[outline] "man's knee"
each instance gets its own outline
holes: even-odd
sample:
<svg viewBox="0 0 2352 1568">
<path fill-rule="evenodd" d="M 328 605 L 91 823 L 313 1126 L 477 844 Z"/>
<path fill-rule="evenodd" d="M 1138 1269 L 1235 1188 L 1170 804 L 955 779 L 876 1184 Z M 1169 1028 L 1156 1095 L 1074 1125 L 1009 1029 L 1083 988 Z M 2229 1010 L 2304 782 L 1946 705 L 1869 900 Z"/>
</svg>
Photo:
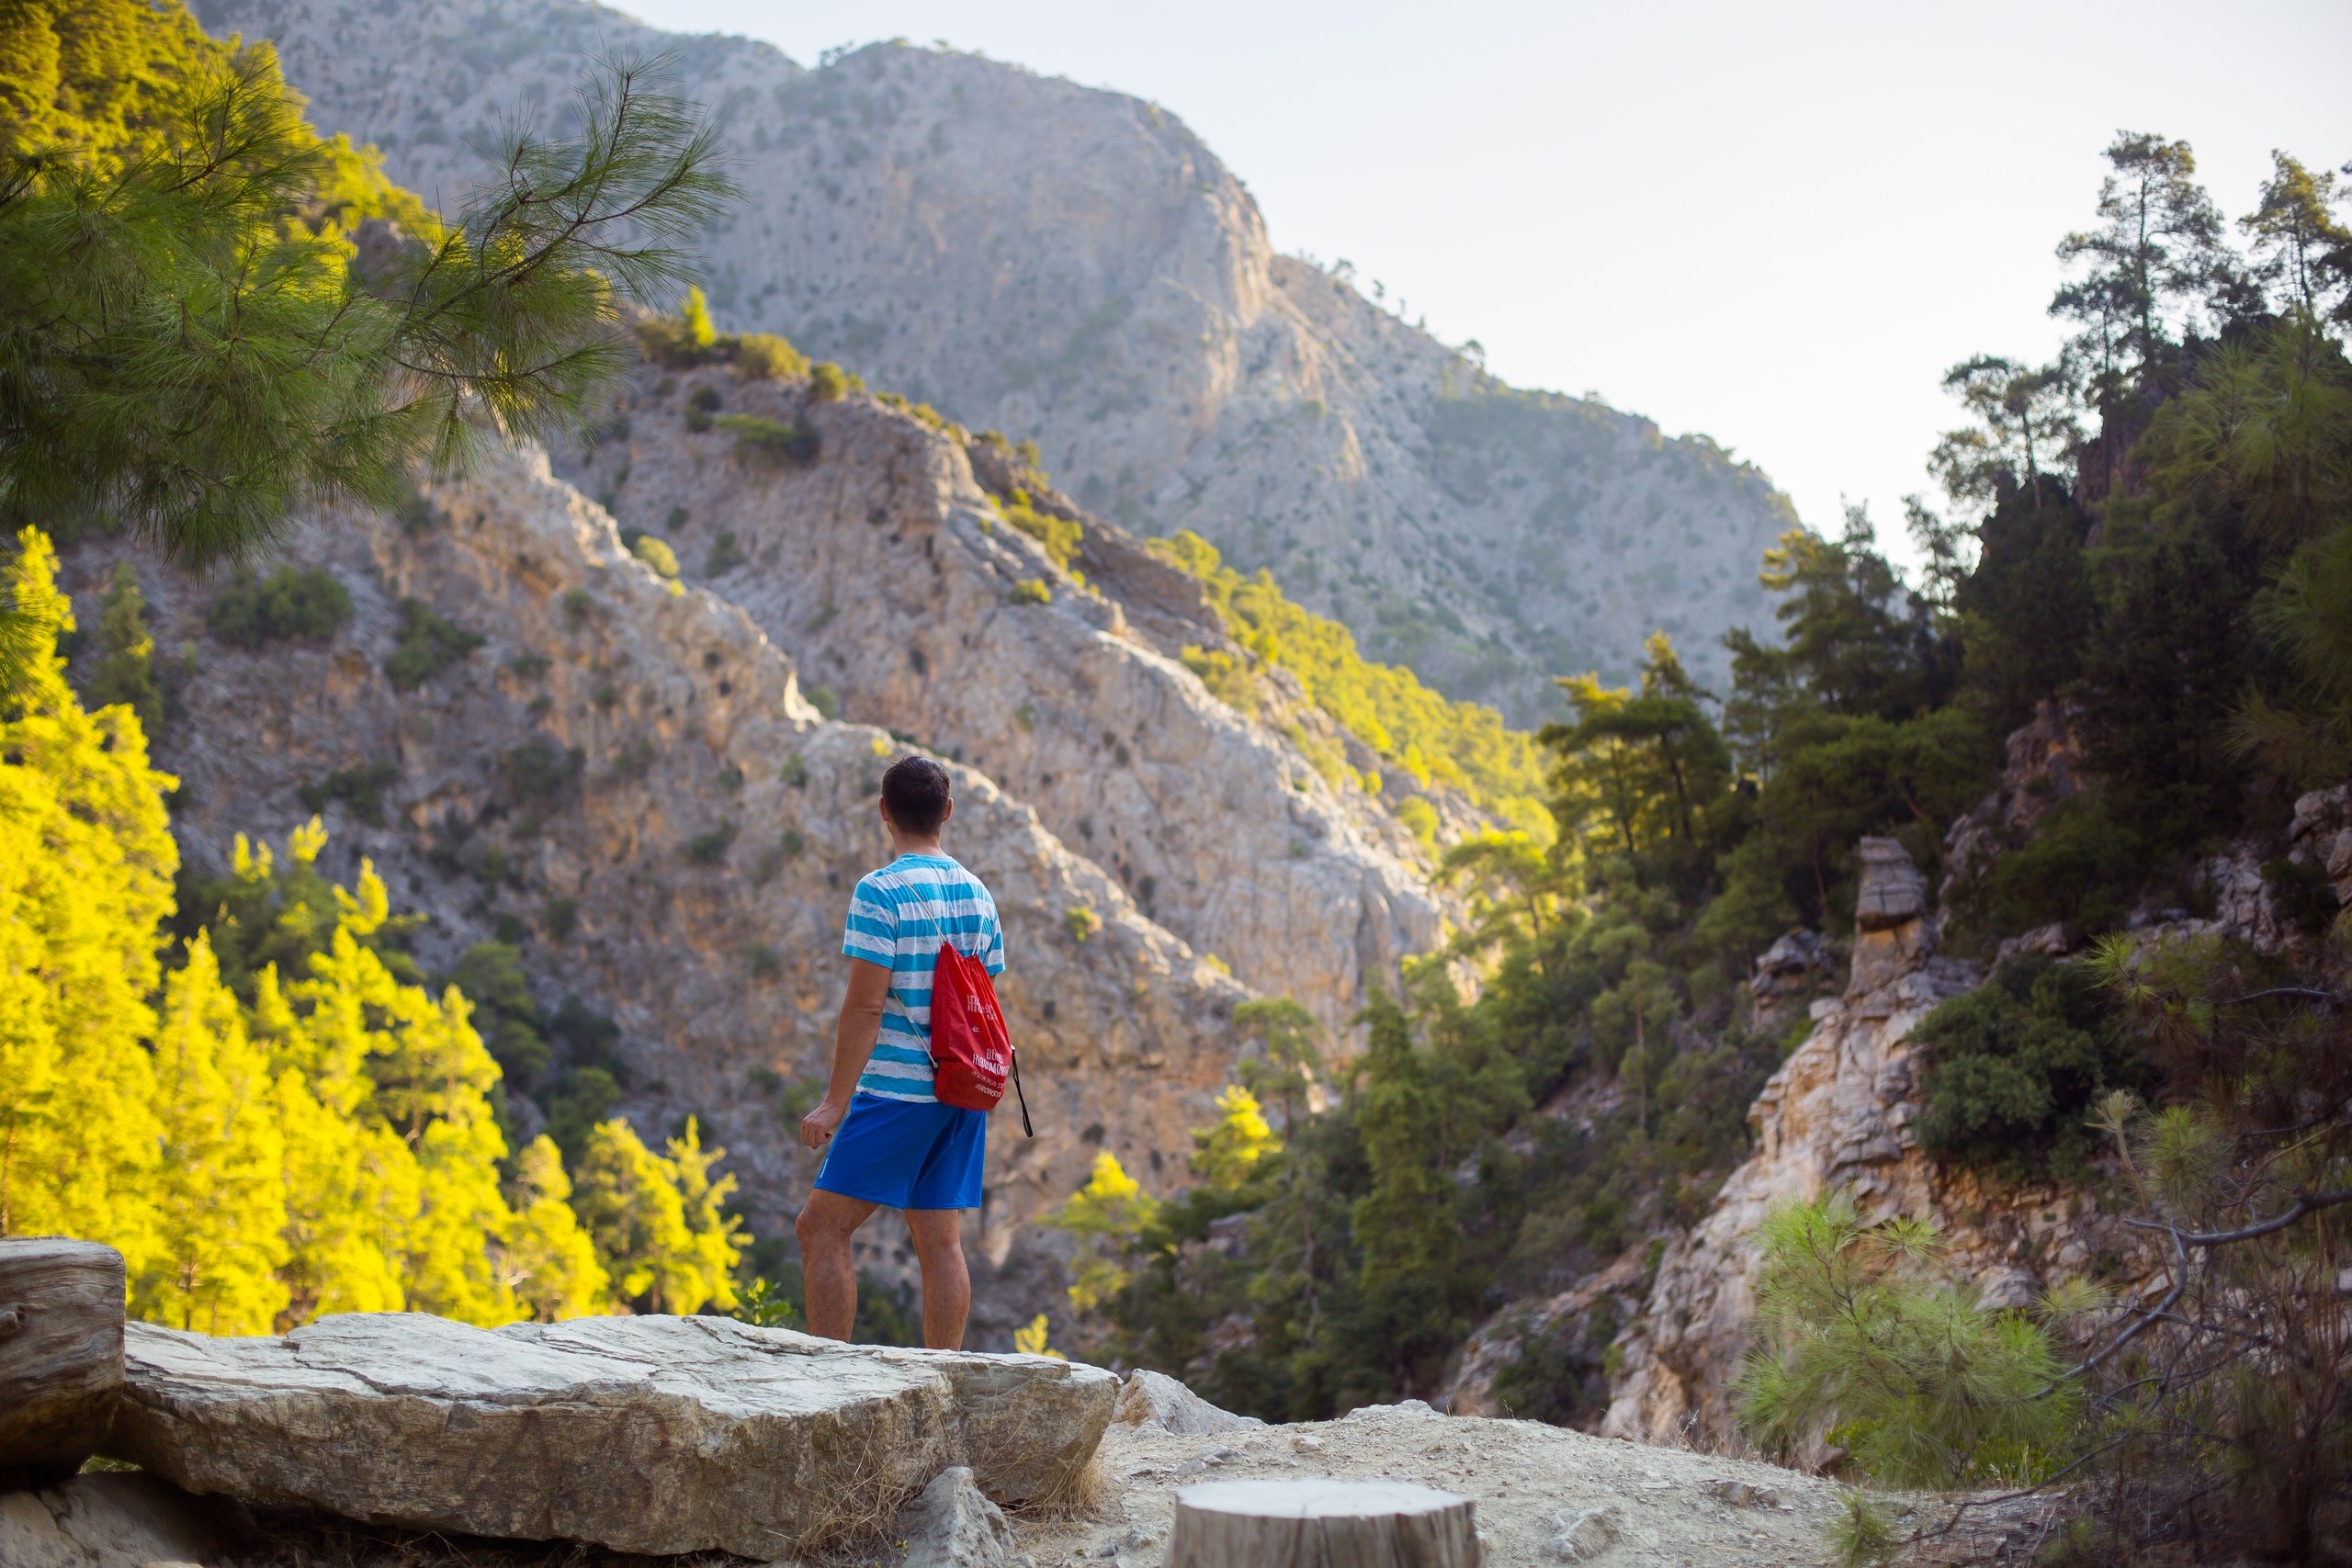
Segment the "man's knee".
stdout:
<svg viewBox="0 0 2352 1568">
<path fill-rule="evenodd" d="M 944 1219 L 910 1220 L 909 1227 L 911 1240 L 920 1260 L 927 1267 L 960 1258 L 962 1252 L 960 1217 L 950 1216 Z"/>
<path fill-rule="evenodd" d="M 812 1249 L 828 1249 L 846 1246 L 857 1224 L 847 1216 L 832 1212 L 813 1195 L 796 1219 L 795 1231 L 804 1254 Z"/>
</svg>

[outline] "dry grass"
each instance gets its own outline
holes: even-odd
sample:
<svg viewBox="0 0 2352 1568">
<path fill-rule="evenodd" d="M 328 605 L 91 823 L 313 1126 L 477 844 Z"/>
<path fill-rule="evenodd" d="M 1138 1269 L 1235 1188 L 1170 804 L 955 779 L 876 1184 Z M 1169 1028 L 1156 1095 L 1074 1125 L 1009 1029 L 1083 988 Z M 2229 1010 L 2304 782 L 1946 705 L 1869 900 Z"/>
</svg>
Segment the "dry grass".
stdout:
<svg viewBox="0 0 2352 1568">
<path fill-rule="evenodd" d="M 1106 1517 L 1118 1488 L 1108 1470 L 1099 1443 L 1085 1465 L 1067 1477 L 1062 1483 L 1046 1495 L 1025 1501 L 1005 1510 L 1009 1516 L 1024 1521 L 1047 1523 Z"/>
</svg>

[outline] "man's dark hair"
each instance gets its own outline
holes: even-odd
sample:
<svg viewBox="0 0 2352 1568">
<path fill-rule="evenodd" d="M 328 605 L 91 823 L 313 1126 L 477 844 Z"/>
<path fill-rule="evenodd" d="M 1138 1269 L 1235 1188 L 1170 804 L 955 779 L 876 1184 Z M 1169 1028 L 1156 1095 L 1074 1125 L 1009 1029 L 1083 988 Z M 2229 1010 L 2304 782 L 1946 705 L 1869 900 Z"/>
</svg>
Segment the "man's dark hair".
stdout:
<svg viewBox="0 0 2352 1568">
<path fill-rule="evenodd" d="M 916 755 L 900 758 L 887 770 L 881 782 L 881 799 L 893 823 L 903 832 L 925 837 L 937 831 L 947 812 L 951 799 L 951 779 L 944 766 L 931 758 Z"/>
</svg>

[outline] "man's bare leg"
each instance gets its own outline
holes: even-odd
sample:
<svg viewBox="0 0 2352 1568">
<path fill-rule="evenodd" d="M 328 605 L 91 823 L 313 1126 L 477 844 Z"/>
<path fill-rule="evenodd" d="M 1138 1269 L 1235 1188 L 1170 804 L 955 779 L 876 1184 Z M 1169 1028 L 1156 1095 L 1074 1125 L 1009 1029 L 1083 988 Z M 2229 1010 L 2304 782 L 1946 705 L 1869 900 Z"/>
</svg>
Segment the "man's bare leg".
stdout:
<svg viewBox="0 0 2352 1568">
<path fill-rule="evenodd" d="M 818 1189 L 812 1192 L 795 1224 L 802 1258 L 808 1331 L 814 1336 L 847 1342 L 852 1335 L 855 1316 L 857 1283 L 851 1246 L 852 1235 L 879 1206 L 873 1202 Z"/>
<path fill-rule="evenodd" d="M 959 1211 L 908 1211 L 904 1213 L 917 1253 L 922 1274 L 923 1331 L 926 1347 L 936 1349 L 960 1349 L 966 1329 L 971 1295 L 967 1267 L 961 1248 Z"/>
</svg>

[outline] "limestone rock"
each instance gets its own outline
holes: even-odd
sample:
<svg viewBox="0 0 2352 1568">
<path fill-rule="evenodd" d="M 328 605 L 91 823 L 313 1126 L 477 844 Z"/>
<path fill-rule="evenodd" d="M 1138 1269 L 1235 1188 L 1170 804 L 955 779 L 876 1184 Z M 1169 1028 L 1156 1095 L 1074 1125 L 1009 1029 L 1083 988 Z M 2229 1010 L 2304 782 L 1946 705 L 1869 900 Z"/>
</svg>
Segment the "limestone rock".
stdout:
<svg viewBox="0 0 2352 1568">
<path fill-rule="evenodd" d="M 79 1474 L 43 1490 L 0 1493 L 0 1562 L 10 1568 L 209 1568 L 242 1534 L 233 1521 L 222 1518 L 219 1506 L 192 1496 L 151 1475 L 119 1472 Z"/>
<path fill-rule="evenodd" d="M 2002 1303 L 2024 1302 L 2049 1280 L 2020 1267 L 2025 1259 L 2048 1259 L 2059 1269 L 2078 1273 L 2094 1252 L 2131 1260 L 2146 1249 L 2086 1195 L 2041 1183 L 2009 1184 L 1964 1169 L 1942 1170 L 1919 1151 L 1914 1133 L 1918 1077 L 1913 1032 L 1939 1004 L 1980 982 L 1975 964 L 1934 955 L 1935 922 L 1917 872 L 1894 841 L 1866 840 L 1852 976 L 1844 998 L 1815 1001 L 1813 1031 L 1765 1084 L 1749 1114 L 1757 1136 L 1751 1156 L 1729 1176 L 1702 1221 L 1668 1247 L 1644 1309 L 1617 1342 L 1623 1358 L 1601 1432 L 1653 1442 L 1711 1442 L 1735 1431 L 1726 1393 L 1747 1347 L 1761 1254 L 1755 1236 L 1771 1206 L 1844 1188 L 1870 1218 L 1902 1213 L 1936 1218 L 1960 1269 Z"/>
<path fill-rule="evenodd" d="M 109 1450 L 187 1489 L 264 1505 L 311 1506 L 367 1522 L 528 1540 L 575 1540 L 651 1555 L 717 1550 L 768 1561 L 893 1511 L 946 1465 L 970 1463 L 980 1487 L 1008 1503 L 1038 1499 L 1072 1486 L 1107 1425 L 1116 1381 L 1099 1370 L 1045 1358 L 869 1350 L 713 1318 L 607 1318 L 481 1330 L 420 1314 L 331 1315 L 279 1338 L 219 1339 L 138 1324 L 130 1325 L 126 1400 Z"/>
<path fill-rule="evenodd" d="M 1948 908 L 1968 886 L 1984 877 L 1998 854 L 2025 841 L 2049 809 L 2081 789 L 2081 746 L 2074 727 L 2079 709 L 2052 698 L 2039 705 L 2032 718 L 2006 738 L 2004 768 L 1997 786 L 1946 830 L 1943 857 L 1947 872 L 1937 897 Z"/>
<path fill-rule="evenodd" d="M 1428 889 L 1419 844 L 1358 778 L 1380 761 L 1359 744 L 1346 769 L 1319 770 L 1283 730 L 1318 728 L 1333 750 L 1348 750 L 1343 733 L 1310 704 L 1245 715 L 1211 694 L 1180 659 L 1185 645 L 1227 646 L 1222 626 L 1182 619 L 1163 642 L 1129 624 L 1123 597 L 1130 586 L 1164 605 L 1180 597 L 1174 571 L 1094 521 L 1082 581 L 1004 519 L 976 477 L 971 453 L 993 454 L 992 444 L 963 444 L 866 396 L 814 403 L 802 383 L 741 383 L 722 367 L 643 379 L 616 405 L 628 434 L 552 457 L 559 473 L 586 492 L 608 495 L 617 523 L 672 537 L 687 577 L 741 607 L 810 682 L 831 690 L 844 716 L 880 726 L 977 768 L 1034 808 L 1057 837 L 1111 873 L 1143 911 L 1199 951 L 1217 953 L 1244 983 L 1294 997 L 1344 1039 L 1372 987 L 1394 990 L 1403 957 L 1436 945 L 1453 906 Z M 739 458 L 729 430 L 690 431 L 682 417 L 694 396 L 719 397 L 729 412 L 802 425 L 820 434 L 822 459 L 804 468 Z M 1048 603 L 1012 604 L 1012 586 L 1030 580 L 1051 585 Z M 723 533 L 736 541 L 731 557 L 708 549 Z M 1416 787 L 1394 768 L 1397 793 Z"/>
<path fill-rule="evenodd" d="M 159 648 L 200 647 L 156 755 L 184 783 L 174 813 L 185 864 L 217 876 L 235 832 L 279 839 L 312 814 L 301 793 L 343 770 L 390 769 L 380 819 L 330 803 L 322 873 L 346 882 L 371 858 L 397 908 L 424 913 L 419 960 L 439 973 L 509 919 L 542 928 L 522 960 L 544 1007 L 570 994 L 615 1019 L 628 1091 L 618 1108 L 649 1131 L 699 1113 L 707 1141 L 727 1147 L 755 1233 L 782 1235 L 816 1167 L 777 1112 L 777 1085 L 822 1076 L 840 985 L 839 931 L 849 886 L 885 854 L 871 805 L 882 763 L 903 746 L 882 728 L 826 721 L 802 696 L 797 669 L 741 609 L 697 587 L 676 592 L 623 549 L 609 514 L 551 475 L 542 453 L 492 454 L 468 481 L 436 488 L 410 521 L 364 509 L 297 517 L 280 550 L 288 567 L 330 572 L 351 594 L 355 615 L 331 641 L 245 651 L 209 639 L 205 615 L 223 582 L 139 561 Z M 1033 1256 L 1057 1241 L 1027 1222 L 1081 1184 L 1099 1147 L 1145 1178 L 1182 1170 L 1232 1066 L 1231 1008 L 1250 993 L 1147 915 L 1111 873 L 1073 851 L 982 771 L 951 763 L 959 807 L 947 845 L 991 886 L 1004 917 L 1010 968 L 1001 988 L 1039 1137 L 1000 1117 L 987 1168 L 975 1329 L 1001 1344 L 1057 1293 L 1049 1269 L 1027 1269 L 1019 1301 L 994 1284 L 1017 1245 Z M 410 692 L 385 677 L 405 598 L 424 603 L 485 644 Z M 899 1237 L 880 1223 L 863 1232 L 859 1264 L 888 1284 L 911 1274 Z M 98 592 L 123 547 L 104 541 L 69 551 L 62 581 L 83 595 Z M 545 798 L 522 798 L 509 759 L 537 755 L 563 785 Z M 1102 922 L 1081 945 L 1064 923 L 1081 906 Z M 689 851 L 705 835 L 718 836 L 715 863 Z M 1351 904 L 1340 920 L 1351 942 L 1360 912 Z M 571 929 L 544 925 L 560 905 Z"/>
<path fill-rule="evenodd" d="M 1122 1387 L 1113 1418 L 1119 1423 L 1150 1427 L 1174 1435 L 1197 1436 L 1264 1427 L 1262 1420 L 1225 1411 L 1199 1396 L 1179 1380 L 1153 1371 L 1139 1370 L 1130 1374 Z"/>
<path fill-rule="evenodd" d="M 1847 994 L 1849 1000 L 1880 990 L 1917 969 L 1934 943 L 1933 924 L 1928 914 L 1924 880 L 1902 845 L 1894 840 L 1865 838 L 1860 841 L 1860 872 L 1854 946 Z"/>
<path fill-rule="evenodd" d="M 1749 984 L 1757 1027 L 1766 1027 L 1776 1021 L 1792 1005 L 1827 980 L 1835 970 L 1829 946 L 1815 931 L 1796 930 L 1782 933 L 1757 960 Z"/>
<path fill-rule="evenodd" d="M 561 103 L 584 58 L 676 48 L 687 89 L 709 105 L 745 197 L 695 242 L 722 328 L 774 331 L 977 428 L 1037 437 L 1048 468 L 1089 507 L 1157 534 L 1194 528 L 1251 569 L 1264 564 L 1317 610 L 1351 623 L 1374 657 L 1410 660 L 1462 693 L 1498 700 L 1523 724 L 1549 716 L 1555 671 L 1592 667 L 1622 675 L 1647 631 L 1668 624 L 1701 677 L 1724 672 L 1721 632 L 1758 619 L 1755 562 L 1792 517 L 1764 476 L 1704 438 L 1676 438 L 1596 400 L 1513 390 L 1332 273 L 1279 253 L 1248 189 L 1192 131 L 1162 107 L 956 51 L 881 43 L 807 71 L 764 43 L 654 32 L 609 8 L 549 0 L 430 0 L 373 8 L 328 0 L 207 0 L 211 28 L 274 41 L 319 127 L 382 147 L 390 175 L 430 199 L 452 199 L 481 175 L 466 127 L 499 125 L 518 103 Z"/>
<path fill-rule="evenodd" d="M 1009 1568 L 1016 1557 L 1013 1534 L 1001 1511 L 978 1489 L 970 1468 L 958 1465 L 942 1471 L 899 1514 L 892 1533 L 905 1547 L 901 1568 Z"/>
<path fill-rule="evenodd" d="M 1564 1511 L 1555 1516 L 1555 1529 L 1546 1546 L 1551 1557 L 1568 1562 L 1589 1562 L 1600 1557 L 1619 1541 L 1622 1532 L 1622 1511 L 1613 1505 L 1605 1505 L 1584 1509 L 1573 1514 Z"/>
</svg>

